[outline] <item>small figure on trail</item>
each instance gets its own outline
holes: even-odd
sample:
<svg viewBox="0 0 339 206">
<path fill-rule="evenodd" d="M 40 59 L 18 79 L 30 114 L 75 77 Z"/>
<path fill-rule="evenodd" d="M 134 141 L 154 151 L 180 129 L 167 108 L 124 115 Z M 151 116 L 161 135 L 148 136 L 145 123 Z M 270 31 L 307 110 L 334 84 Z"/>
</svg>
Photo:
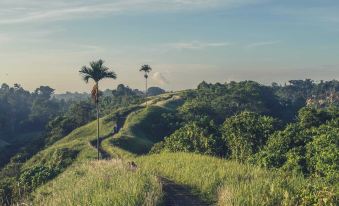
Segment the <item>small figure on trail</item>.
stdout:
<svg viewBox="0 0 339 206">
<path fill-rule="evenodd" d="M 116 124 L 113 128 L 112 134 L 115 135 L 117 132 L 117 126 Z"/>
<path fill-rule="evenodd" d="M 136 164 L 133 160 L 132 162 L 128 162 L 128 164 L 129 170 L 134 171 L 136 171 L 138 166 Z"/>
</svg>

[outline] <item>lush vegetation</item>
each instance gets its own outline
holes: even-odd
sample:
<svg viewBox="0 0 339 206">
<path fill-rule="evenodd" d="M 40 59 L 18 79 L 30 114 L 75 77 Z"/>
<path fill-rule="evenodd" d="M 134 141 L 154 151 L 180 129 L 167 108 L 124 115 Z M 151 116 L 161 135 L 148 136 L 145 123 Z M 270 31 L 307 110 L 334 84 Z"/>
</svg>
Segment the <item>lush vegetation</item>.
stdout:
<svg viewBox="0 0 339 206">
<path fill-rule="evenodd" d="M 333 93 L 338 87 L 338 81 L 322 82 L 317 85 L 308 80 L 304 81 L 292 81 L 291 85 L 283 87 L 277 85 L 270 87 L 260 85 L 254 82 L 245 82 L 213 85 L 204 83 L 200 84 L 197 90 L 189 91 L 184 94 L 185 102 L 178 110 L 176 120 L 180 122 L 181 127 L 152 148 L 152 153 L 171 152 L 192 152 L 202 154 L 207 154 L 272 169 L 275 168 L 287 174 L 303 175 L 308 181 L 321 182 L 321 186 L 312 185 L 308 190 L 311 200 L 316 204 L 319 199 L 319 192 L 323 191 L 325 198 L 331 199 L 333 204 L 337 204 L 339 200 L 339 187 L 338 183 L 339 165 L 339 132 L 339 111 L 337 93 Z M 319 90 L 323 92 L 319 96 Z M 325 92 L 328 96 L 323 96 Z"/>
<path fill-rule="evenodd" d="M 52 99 L 52 95 L 44 101 L 61 106 L 49 117 L 39 117 L 40 113 L 45 115 L 42 103 L 32 104 L 27 117 L 33 116 L 44 121 L 34 121 L 35 125 L 41 124 L 39 129 L 24 131 L 24 121 L 16 123 L 22 129 L 10 131 L 9 127 L 0 134 L 11 134 L 14 138 L 0 138 L 0 149 L 15 147 L 16 151 L 6 158 L 11 161 L 0 172 L 0 199 L 2 204 L 8 204 L 31 200 L 37 204 L 51 204 L 55 203 L 69 205 L 77 201 L 87 204 L 112 203 L 123 205 L 138 205 L 142 202 L 151 205 L 160 204 L 162 195 L 155 177 L 160 174 L 180 184 L 185 184 L 207 201 L 221 205 L 339 205 L 339 108 L 338 81 L 321 82 L 317 84 L 310 80 L 292 81 L 287 85 L 282 86 L 274 83 L 270 86 L 265 86 L 252 81 L 209 84 L 202 82 L 197 89 L 165 94 L 148 98 L 146 104 L 140 92 L 121 85 L 114 91 L 100 93 L 102 113 L 107 115 L 100 120 L 101 136 L 106 137 L 100 145 L 112 158 L 121 158 L 136 161 L 140 167 L 135 173 L 127 171 L 123 163 L 111 162 L 90 163 L 97 155 L 90 143 L 96 140 L 96 128 L 93 102 L 89 99 L 76 102 Z M 124 125 L 120 132 L 112 138 L 109 136 L 115 125 L 123 118 Z M 118 187 L 133 182 L 137 185 L 134 187 Z M 21 141 L 23 146 L 18 146 L 9 139 Z M 127 193 L 136 195 L 129 198 L 123 198 Z M 79 179 L 78 187 L 71 187 Z M 13 88 L 5 88 L 9 91 L 15 92 Z M 89 193 L 93 194 L 93 198 L 87 198 Z M 28 96 L 39 95 L 27 92 Z M 107 175 L 110 181 L 104 181 Z M 120 178 L 113 178 L 110 173 Z M 113 198 L 115 192 L 120 194 Z M 97 183 L 92 179 L 99 179 Z"/>
<path fill-rule="evenodd" d="M 49 120 L 55 117 L 69 106 L 64 103 L 64 102 L 51 99 L 54 90 L 51 88 L 46 86 L 42 86 L 38 88 L 32 93 L 25 90 L 18 84 L 15 84 L 14 87 L 10 87 L 6 84 L 2 84 L 0 91 L 0 137 L 1 141 L 6 142 L 8 146 L 0 148 L 0 168 L 6 164 L 10 159 L 12 157 L 18 153 L 20 153 L 16 159 L 20 159 L 25 160 L 43 147 L 47 131 L 46 132 L 45 127 Z"/>
<path fill-rule="evenodd" d="M 32 127 L 28 127 L 27 131 L 19 128 L 15 130 L 5 130 L 7 125 L 1 125 L 0 146 L 0 166 L 5 165 L 0 171 L 0 204 L 8 204 L 19 201 L 28 193 L 64 171 L 70 165 L 77 159 L 91 159 L 95 153 L 88 143 L 94 140 L 95 131 L 92 127 L 96 124 L 85 125 L 96 117 L 94 107 L 90 100 L 75 102 L 66 102 L 62 100 L 58 100 L 45 96 L 46 105 L 51 103 L 60 106 L 60 109 L 53 115 L 40 122 L 45 125 L 40 128 Z M 14 110 L 20 100 L 24 105 L 28 100 L 20 99 L 16 100 L 17 96 L 23 92 L 29 96 L 35 96 L 21 88 L 19 93 L 13 88 L 2 87 L 7 90 L 1 89 L 5 94 L 3 99 L 0 98 L 0 102 L 5 100 L 10 102 L 14 105 L 8 105 Z M 103 135 L 109 134 L 113 129 L 114 124 L 117 120 L 116 116 L 122 115 L 123 111 L 129 110 L 129 106 L 122 110 L 119 110 L 103 119 L 101 123 Z M 125 96 L 122 91 L 131 89 L 120 84 L 117 90 L 113 91 L 111 96 L 103 98 L 106 99 Z M 132 101 L 119 99 L 120 101 L 107 102 L 106 108 L 116 108 L 117 104 L 128 105 L 132 104 Z M 49 114 L 46 110 L 42 115 Z M 135 99 L 140 98 L 133 94 Z M 9 117 L 17 114 L 11 113 Z M 22 125 L 21 121 L 18 125 Z M 0 116 L 4 115 L 1 112 Z"/>
</svg>

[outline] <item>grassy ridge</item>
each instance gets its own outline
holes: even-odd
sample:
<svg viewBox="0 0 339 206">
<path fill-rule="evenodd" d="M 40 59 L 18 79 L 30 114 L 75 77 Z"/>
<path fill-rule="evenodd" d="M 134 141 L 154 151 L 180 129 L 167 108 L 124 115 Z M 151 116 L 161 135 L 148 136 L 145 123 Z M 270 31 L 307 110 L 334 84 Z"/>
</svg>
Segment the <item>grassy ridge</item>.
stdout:
<svg viewBox="0 0 339 206">
<path fill-rule="evenodd" d="M 103 143 L 104 147 L 108 148 L 109 144 L 107 141 L 110 141 L 110 144 L 117 146 L 122 149 L 134 154 L 144 154 L 148 152 L 152 147 L 156 143 L 160 141 L 171 132 L 171 129 L 167 123 L 163 115 L 169 114 L 173 112 L 178 106 L 182 104 L 182 100 L 178 96 L 174 95 L 164 96 L 160 98 L 153 100 L 151 105 L 148 107 L 134 112 L 127 117 L 125 124 L 121 131 L 116 135 L 114 139 L 110 139 Z M 119 151 L 115 151 L 119 153 Z"/>
<path fill-rule="evenodd" d="M 166 99 L 162 101 L 157 101 L 147 108 L 136 111 L 129 115 L 123 128 L 116 138 L 109 138 L 102 142 L 102 147 L 114 157 L 136 161 L 139 166 L 138 172 L 129 172 L 121 160 L 112 161 L 88 162 L 88 159 L 95 158 L 96 152 L 89 146 L 88 142 L 95 139 L 96 128 L 94 122 L 76 130 L 36 157 L 31 160 L 29 165 L 43 163 L 49 159 L 49 154 L 57 149 L 66 148 L 78 151 L 77 159 L 73 161 L 80 164 L 74 164 L 53 180 L 39 188 L 35 193 L 34 202 L 38 205 L 156 205 L 162 200 L 161 187 L 154 176 L 160 175 L 167 177 L 180 184 L 187 185 L 204 199 L 210 202 L 220 205 L 296 205 L 300 203 L 297 198 L 301 188 L 306 184 L 304 178 L 295 176 L 287 176 L 272 171 L 264 170 L 254 166 L 240 164 L 235 162 L 203 155 L 184 153 L 167 153 L 137 157 L 137 155 L 147 152 L 161 134 L 153 129 L 160 125 L 152 124 L 160 121 L 161 114 L 172 111 L 180 104 L 177 100 L 173 101 Z M 101 119 L 102 134 L 108 134 L 115 124 L 111 116 Z"/>
<path fill-rule="evenodd" d="M 212 157 L 195 154 L 183 153 L 162 153 L 164 154 L 146 156 L 135 159 L 143 170 L 168 177 L 176 182 L 189 186 L 206 200 L 210 202 L 217 202 L 218 205 L 293 205 L 297 204 L 297 192 L 302 185 L 305 184 L 303 177 L 283 176 L 273 171 L 264 170 L 254 166 L 244 165 L 231 161 L 224 160 Z"/>
<path fill-rule="evenodd" d="M 76 152 L 78 156 L 73 160 L 79 162 L 90 159 L 94 159 L 96 156 L 96 152 L 89 144 L 89 142 L 96 139 L 96 120 L 90 123 L 75 130 L 68 135 L 51 146 L 40 152 L 34 156 L 23 165 L 23 170 L 34 166 L 38 164 L 48 164 L 55 151 L 66 148 Z M 112 118 L 108 116 L 100 119 L 100 130 L 101 134 L 105 135 L 110 133 L 113 127 L 114 122 L 109 120 Z"/>
<path fill-rule="evenodd" d="M 24 170 L 29 170 L 39 165 L 55 168 L 55 166 L 62 166 L 63 173 L 36 189 L 33 196 L 30 197 L 35 205 L 142 205 L 143 202 L 146 205 L 156 205 L 161 199 L 161 186 L 154 176 L 145 171 L 129 172 L 123 162 L 119 160 L 113 161 L 89 162 L 89 160 L 96 158 L 96 150 L 90 146 L 89 142 L 96 139 L 96 123 L 95 121 L 73 131 L 72 133 L 36 155 L 23 166 Z M 101 134 L 109 134 L 115 124 L 116 116 L 121 116 L 128 110 L 133 110 L 136 108 L 125 108 L 105 117 L 100 120 L 101 130 Z M 58 156 L 60 151 L 76 151 L 76 157 Z"/>
<path fill-rule="evenodd" d="M 147 205 L 157 205 L 157 203 L 161 201 L 161 187 L 156 178 L 149 173 L 146 173 L 140 170 L 135 172 L 128 171 L 127 167 L 121 160 L 115 160 L 111 161 L 89 162 L 71 168 L 58 177 L 53 181 L 42 187 L 37 190 L 34 205 L 46 205 L 55 206 L 62 205 L 66 206 L 81 205 L 114 205 L 118 206 Z"/>
</svg>

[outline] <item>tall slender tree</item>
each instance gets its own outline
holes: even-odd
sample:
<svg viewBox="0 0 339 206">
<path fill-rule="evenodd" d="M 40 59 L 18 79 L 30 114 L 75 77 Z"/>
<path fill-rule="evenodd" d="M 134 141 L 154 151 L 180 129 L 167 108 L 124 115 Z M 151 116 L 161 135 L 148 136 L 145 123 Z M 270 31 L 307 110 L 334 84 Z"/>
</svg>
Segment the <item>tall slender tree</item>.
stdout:
<svg viewBox="0 0 339 206">
<path fill-rule="evenodd" d="M 146 89 L 145 91 L 146 105 L 147 108 L 147 96 L 148 90 L 147 92 L 148 88 L 147 89 L 148 84 L 147 86 L 148 80 L 147 82 L 149 74 L 152 70 L 152 68 L 148 65 L 143 65 L 140 69 L 139 71 L 144 72 L 145 81 Z"/>
<path fill-rule="evenodd" d="M 86 66 L 83 66 L 79 72 L 86 83 L 88 83 L 91 78 L 94 82 L 96 84 L 94 85 L 91 93 L 92 95 L 93 100 L 95 101 L 97 113 L 97 142 L 98 160 L 100 159 L 99 146 L 99 138 L 100 134 L 99 129 L 99 82 L 104 79 L 108 78 L 115 79 L 117 78 L 117 75 L 107 67 L 105 66 L 104 65 L 104 61 L 100 59 L 97 61 L 90 62 L 90 67 Z"/>
</svg>

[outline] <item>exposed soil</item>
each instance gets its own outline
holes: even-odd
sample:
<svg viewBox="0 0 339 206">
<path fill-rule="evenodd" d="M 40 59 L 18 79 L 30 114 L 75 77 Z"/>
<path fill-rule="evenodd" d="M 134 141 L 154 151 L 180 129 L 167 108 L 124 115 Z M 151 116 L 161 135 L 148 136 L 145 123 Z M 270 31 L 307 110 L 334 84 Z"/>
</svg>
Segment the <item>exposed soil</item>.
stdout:
<svg viewBox="0 0 339 206">
<path fill-rule="evenodd" d="M 200 199 L 200 197 L 192 193 L 190 189 L 182 185 L 176 183 L 163 177 L 158 177 L 159 181 L 161 182 L 163 186 L 163 190 L 165 194 L 164 201 L 164 205 L 167 206 L 206 206 L 211 205 Z"/>
</svg>

